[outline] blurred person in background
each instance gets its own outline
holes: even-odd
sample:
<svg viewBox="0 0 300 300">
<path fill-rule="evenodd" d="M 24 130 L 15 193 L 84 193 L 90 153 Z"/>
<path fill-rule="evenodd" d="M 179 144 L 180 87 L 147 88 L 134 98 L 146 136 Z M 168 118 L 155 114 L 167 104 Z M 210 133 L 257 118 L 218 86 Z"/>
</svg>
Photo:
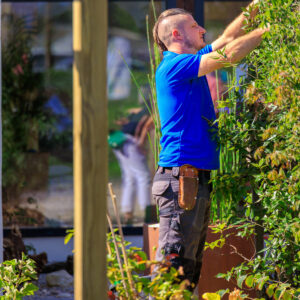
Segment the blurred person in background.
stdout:
<svg viewBox="0 0 300 300">
<path fill-rule="evenodd" d="M 112 131 L 109 136 L 109 143 L 119 163 L 121 171 L 122 181 L 121 211 L 123 218 L 123 223 L 129 225 L 133 224 L 135 200 L 136 197 L 140 208 L 144 213 L 144 222 L 149 223 L 152 215 L 150 186 L 151 182 L 151 177 L 147 163 L 145 144 L 147 137 L 147 133 L 152 127 L 153 122 L 147 108 L 136 108 L 128 111 L 129 114 L 127 118 L 122 118 L 115 123 L 121 127 L 121 131 Z"/>
</svg>

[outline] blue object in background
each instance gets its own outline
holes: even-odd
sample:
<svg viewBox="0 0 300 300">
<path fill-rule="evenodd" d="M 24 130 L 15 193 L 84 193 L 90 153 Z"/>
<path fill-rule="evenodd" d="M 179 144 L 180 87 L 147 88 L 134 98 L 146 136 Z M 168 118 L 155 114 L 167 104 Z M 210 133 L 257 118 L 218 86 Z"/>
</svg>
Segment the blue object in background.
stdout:
<svg viewBox="0 0 300 300">
<path fill-rule="evenodd" d="M 50 98 L 45 104 L 45 108 L 50 110 L 53 115 L 55 115 L 56 119 L 55 127 L 59 133 L 67 130 L 72 129 L 72 119 L 71 119 L 68 111 L 60 99 L 56 94 L 53 94 Z"/>
</svg>

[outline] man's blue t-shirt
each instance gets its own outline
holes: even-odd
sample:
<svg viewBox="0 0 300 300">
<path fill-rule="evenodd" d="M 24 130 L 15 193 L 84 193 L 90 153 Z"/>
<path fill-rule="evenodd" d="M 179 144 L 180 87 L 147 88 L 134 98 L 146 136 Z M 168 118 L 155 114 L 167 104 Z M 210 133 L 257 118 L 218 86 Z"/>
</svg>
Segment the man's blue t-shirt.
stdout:
<svg viewBox="0 0 300 300">
<path fill-rule="evenodd" d="M 212 52 L 212 45 L 208 45 L 196 54 L 178 54 L 168 51 L 163 52 L 164 57 L 156 72 L 156 85 L 158 106 L 161 124 L 162 136 L 160 143 L 162 148 L 160 155 L 159 165 L 165 167 L 180 166 L 184 164 L 190 164 L 197 168 L 210 170 L 219 168 L 219 155 L 216 125 L 211 124 L 216 118 L 213 104 L 205 75 L 198 78 L 198 71 L 202 55 Z"/>
</svg>

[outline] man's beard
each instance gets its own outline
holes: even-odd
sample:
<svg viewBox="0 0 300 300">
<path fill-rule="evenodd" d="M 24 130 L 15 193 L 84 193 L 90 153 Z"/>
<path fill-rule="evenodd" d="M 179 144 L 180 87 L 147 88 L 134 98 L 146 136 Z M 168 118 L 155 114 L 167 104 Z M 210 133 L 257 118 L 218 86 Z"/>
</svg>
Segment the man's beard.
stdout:
<svg viewBox="0 0 300 300">
<path fill-rule="evenodd" d="M 194 42 L 191 41 L 187 35 L 185 35 L 185 46 L 190 49 L 193 49 L 197 51 L 201 50 L 204 46 L 202 46 L 198 44 L 198 45 Z M 205 45 L 204 34 L 203 36 L 203 42 Z"/>
</svg>

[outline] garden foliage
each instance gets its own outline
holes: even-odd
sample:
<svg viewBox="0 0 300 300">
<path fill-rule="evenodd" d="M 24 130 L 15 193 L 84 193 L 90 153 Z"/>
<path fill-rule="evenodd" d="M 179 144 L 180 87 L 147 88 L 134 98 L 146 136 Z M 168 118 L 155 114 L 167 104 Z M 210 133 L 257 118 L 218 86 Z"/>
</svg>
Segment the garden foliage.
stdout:
<svg viewBox="0 0 300 300">
<path fill-rule="evenodd" d="M 137 247 L 131 247 L 129 242 L 122 240 L 121 236 L 115 233 L 116 229 L 113 232 L 107 233 L 107 276 L 109 284 L 108 299 L 133 300 L 148 300 L 150 295 L 158 300 L 170 299 L 171 300 L 194 300 L 198 299 L 187 288 L 190 282 L 184 281 L 179 281 L 182 274 L 182 269 L 177 270 L 170 266 L 170 262 L 165 261 L 161 262 L 148 260 L 146 253 Z M 66 230 L 65 245 L 74 237 L 74 229 Z M 156 268 L 156 274 L 155 279 L 145 275 L 152 267 Z"/>
<path fill-rule="evenodd" d="M 4 261 L 0 266 L 0 290 L 2 294 L 0 297 L 0 299 L 5 300 L 19 300 L 26 296 L 34 295 L 34 292 L 38 290 L 37 286 L 34 285 L 31 281 L 37 279 L 34 261 L 28 258 L 23 254 L 21 260 L 14 259 L 9 261 Z"/>
<path fill-rule="evenodd" d="M 185 300 L 197 299 L 187 288 L 189 282 L 179 280 L 182 271 L 171 267 L 169 262 L 163 262 L 149 261 L 145 253 L 140 248 L 134 247 L 130 247 L 130 243 L 125 241 L 126 250 L 129 268 L 129 272 L 127 270 L 125 264 L 123 264 L 124 258 L 122 254 L 121 244 L 122 242 L 120 236 L 116 235 L 112 236 L 112 232 L 107 235 L 108 256 L 107 257 L 107 269 L 108 279 L 111 285 L 111 291 L 107 293 L 112 298 L 116 296 L 119 299 L 149 299 L 149 295 L 156 299 L 160 300 L 168 299 L 173 300 L 180 299 Z M 151 280 L 150 276 L 144 276 L 146 269 L 152 267 L 156 266 L 156 276 Z M 115 244 L 113 240 L 115 238 L 117 242 L 117 250 L 120 254 L 121 264 L 118 262 Z M 130 277 L 132 277 L 133 282 L 131 283 Z M 130 271 L 131 276 L 128 276 Z"/>
<path fill-rule="evenodd" d="M 225 274 L 219 276 L 228 279 L 235 278 L 240 288 L 246 293 L 248 288 L 255 288 L 260 291 L 260 296 L 264 298 L 273 297 L 277 299 L 296 299 L 300 294 L 299 284 L 300 280 L 300 224 L 299 214 L 300 200 L 299 185 L 300 171 L 299 160 L 300 156 L 299 69 L 299 44 L 300 40 L 299 17 L 300 6 L 299 1 L 287 0 L 265 0 L 258 3 L 259 11 L 255 19 L 247 22 L 246 27 L 249 31 L 257 27 L 270 26 L 270 31 L 265 33 L 261 45 L 246 57 L 247 74 L 243 81 L 237 82 L 232 73 L 232 83 L 229 89 L 229 98 L 219 102 L 219 108 L 227 108 L 219 115 L 219 133 L 223 163 L 220 170 L 213 178 L 215 198 L 221 197 L 227 201 L 227 213 L 223 219 L 242 224 L 240 235 L 256 232 L 257 253 L 255 257 Z M 245 15 L 249 17 L 249 12 L 245 10 Z"/>
</svg>

